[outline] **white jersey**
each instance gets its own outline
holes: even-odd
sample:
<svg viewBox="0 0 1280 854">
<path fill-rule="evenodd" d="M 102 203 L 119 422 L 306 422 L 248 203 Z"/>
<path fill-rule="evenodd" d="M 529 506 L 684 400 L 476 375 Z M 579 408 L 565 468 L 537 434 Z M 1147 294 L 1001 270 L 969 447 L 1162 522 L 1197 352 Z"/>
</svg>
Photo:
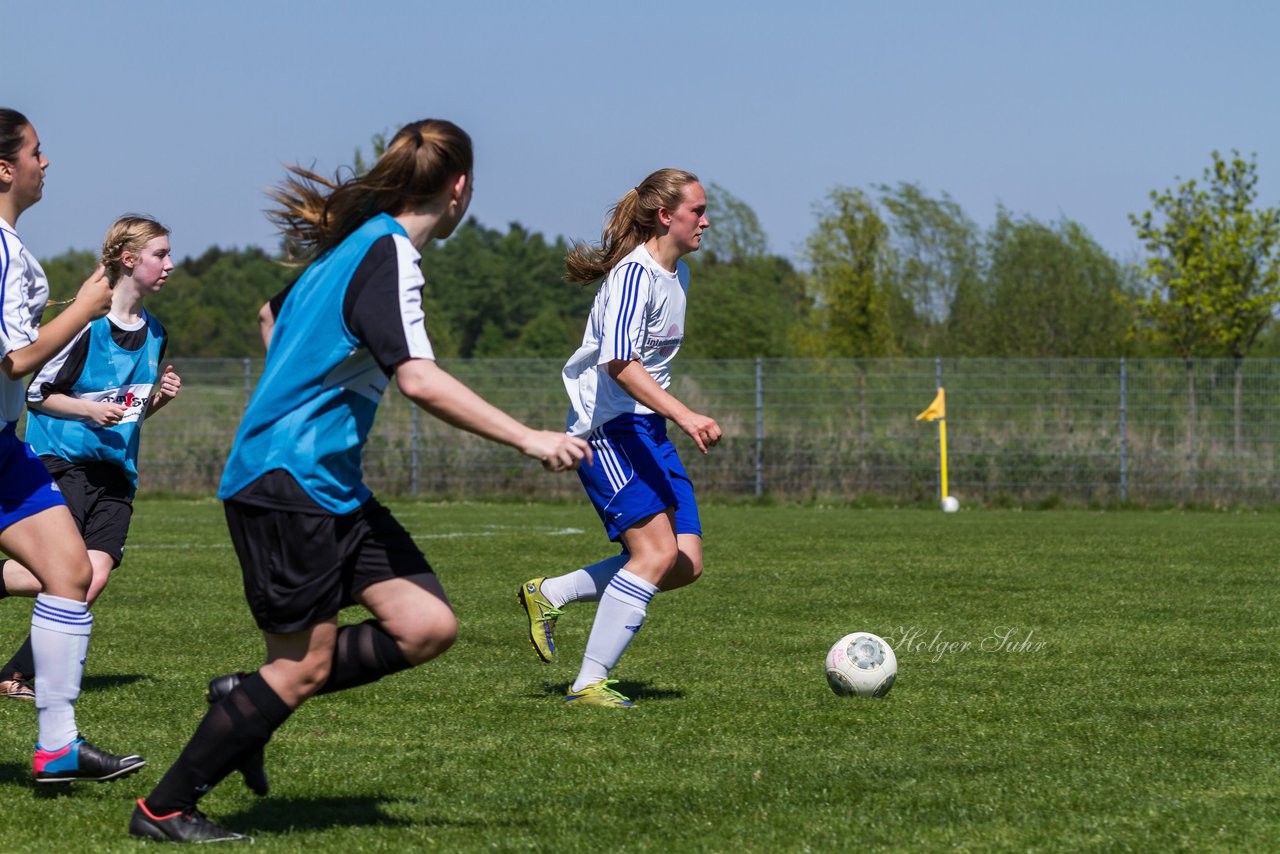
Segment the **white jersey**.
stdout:
<svg viewBox="0 0 1280 854">
<path fill-rule="evenodd" d="M 680 260 L 674 273 L 659 265 L 642 244 L 615 265 L 597 292 L 580 348 L 576 351 L 563 368 L 563 379 L 572 407 L 566 432 L 573 436 L 583 436 L 621 414 L 652 414 L 652 410 L 633 399 L 608 375 L 607 366 L 613 360 L 637 360 L 664 390 L 671 384 L 670 365 L 683 342 L 689 272 L 687 265 Z"/>
<path fill-rule="evenodd" d="M 38 261 L 26 248 L 11 225 L 0 218 L 0 358 L 35 342 L 38 336 L 38 327 L 48 299 L 49 290 L 46 276 Z M 24 384 L 21 379 L 11 380 L 0 373 L 0 425 L 17 421 L 24 411 Z"/>
</svg>

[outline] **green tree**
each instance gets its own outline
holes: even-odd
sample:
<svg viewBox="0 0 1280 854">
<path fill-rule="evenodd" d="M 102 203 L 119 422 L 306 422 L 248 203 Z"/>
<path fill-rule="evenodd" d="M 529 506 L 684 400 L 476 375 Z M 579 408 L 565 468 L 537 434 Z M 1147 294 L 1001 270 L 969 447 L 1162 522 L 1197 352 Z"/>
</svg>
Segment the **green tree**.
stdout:
<svg viewBox="0 0 1280 854">
<path fill-rule="evenodd" d="M 86 278 L 92 274 L 99 262 L 98 254 L 88 251 L 70 250 L 54 257 L 40 261 L 49 282 L 51 300 L 67 300 L 75 296 L 79 288 Z"/>
<path fill-rule="evenodd" d="M 686 323 L 687 333 L 681 352 L 683 358 L 714 359 L 746 359 L 758 357 L 781 357 L 790 355 L 792 338 L 805 301 L 804 280 L 786 259 L 775 256 L 738 257 L 731 261 L 722 261 L 714 254 L 702 259 L 700 250 L 696 256 L 685 256 L 691 268 L 690 307 Z"/>
<path fill-rule="evenodd" d="M 430 298 L 455 338 L 458 357 L 567 356 L 577 346 L 594 291 L 564 281 L 563 259 L 568 246 L 562 239 L 550 244 L 539 234 L 530 232 L 514 222 L 505 234 L 482 226 L 469 218 L 448 241 L 430 243 L 423 249 L 423 269 Z M 525 336 L 525 329 L 536 319 L 539 327 L 536 335 Z M 555 340 L 555 330 L 561 330 L 558 345 Z M 559 317 L 559 323 L 548 322 Z"/>
<path fill-rule="evenodd" d="M 726 189 L 713 182 L 706 187 L 707 199 L 707 213 L 711 226 L 704 233 L 699 256 L 713 256 L 716 260 L 726 262 L 743 261 L 764 256 L 767 251 L 767 238 L 753 209 Z"/>
<path fill-rule="evenodd" d="M 947 194 L 932 199 L 918 184 L 902 183 L 895 187 L 879 186 L 880 202 L 887 214 L 891 250 L 887 287 L 890 300 L 890 313 L 898 347 L 904 354 L 917 356 L 953 353 L 954 346 L 949 339 L 951 312 L 958 299 L 975 288 L 981 275 L 981 233 L 979 228 Z"/>
<path fill-rule="evenodd" d="M 1235 359 L 1235 441 L 1241 447 L 1243 359 L 1271 323 L 1280 300 L 1280 267 L 1276 249 L 1280 236 L 1280 210 L 1255 207 L 1257 176 L 1256 160 L 1245 161 L 1234 150 L 1229 161 L 1214 150 L 1211 166 L 1205 169 L 1203 185 L 1191 178 L 1171 190 L 1150 193 L 1153 210 L 1129 217 L 1149 254 L 1139 271 L 1148 293 L 1131 301 L 1137 315 L 1134 330 L 1169 345 L 1186 363 L 1189 399 L 1188 454 L 1194 450 L 1196 417 L 1194 357 L 1228 355 Z"/>
<path fill-rule="evenodd" d="M 1028 216 L 1014 217 L 1001 207 L 987 238 L 986 304 L 983 317 L 974 321 L 981 329 L 986 355 L 1034 357 L 1099 357 L 1122 355 L 1126 331 L 1126 319 L 1116 308 L 1116 294 L 1124 291 L 1126 283 L 1123 267 L 1104 251 L 1080 225 L 1069 220 L 1047 225 Z"/>
<path fill-rule="evenodd" d="M 448 241 L 428 243 L 423 250 L 423 269 L 429 291 L 451 329 L 457 334 L 458 355 L 464 358 L 498 354 L 490 352 L 475 352 L 483 333 L 486 347 L 501 347 L 505 340 L 500 330 L 485 332 L 485 326 L 504 313 L 505 270 L 494 248 L 499 238 L 497 233 L 478 224 L 473 218 L 469 218 Z"/>
<path fill-rule="evenodd" d="M 704 234 L 700 251 L 684 258 L 691 268 L 691 304 L 682 354 L 688 358 L 719 359 L 741 359 L 789 356 L 793 330 L 805 301 L 804 282 L 787 260 L 767 254 L 767 240 L 753 208 L 714 182 L 707 187 L 710 228 Z"/>
<path fill-rule="evenodd" d="M 299 272 L 281 264 L 256 248 L 230 252 L 213 246 L 198 258 L 184 258 L 170 276 L 164 292 L 148 301 L 147 307 L 165 324 L 170 336 L 169 354 L 188 357 L 261 357 L 262 347 L 257 328 L 257 314 L 261 305 L 282 289 Z"/>
<path fill-rule="evenodd" d="M 884 283 L 886 266 L 890 263 L 889 230 L 872 200 L 859 189 L 835 188 L 818 208 L 818 226 L 806 241 L 806 259 L 809 265 L 806 279 L 810 310 L 797 342 L 801 353 L 812 356 L 868 358 L 897 355 L 890 315 L 890 299 Z"/>
</svg>

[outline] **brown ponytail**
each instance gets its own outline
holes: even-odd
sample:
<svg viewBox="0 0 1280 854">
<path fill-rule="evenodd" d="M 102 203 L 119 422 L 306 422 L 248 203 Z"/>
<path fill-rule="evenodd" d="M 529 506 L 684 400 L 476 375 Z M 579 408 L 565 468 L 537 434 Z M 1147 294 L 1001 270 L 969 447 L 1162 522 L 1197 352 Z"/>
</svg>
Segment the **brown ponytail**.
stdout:
<svg viewBox="0 0 1280 854">
<path fill-rule="evenodd" d="M 601 278 L 609 272 L 617 262 L 658 232 L 658 209 L 676 210 L 682 200 L 685 187 L 699 180 L 695 174 L 682 170 L 667 168 L 652 173 L 637 186 L 626 193 L 613 208 L 603 232 L 599 248 L 579 243 L 566 255 L 567 280 L 586 284 Z"/>
<path fill-rule="evenodd" d="M 292 263 L 305 263 L 337 245 L 367 220 L 378 213 L 393 213 L 426 203 L 448 187 L 450 181 L 460 175 L 470 176 L 473 168 L 472 139 L 460 128 L 447 120 L 429 119 L 409 124 L 398 131 L 374 166 L 364 175 L 343 179 L 340 172 L 331 180 L 298 166 L 287 167 L 291 174 L 268 194 L 280 207 L 267 212 L 267 217 L 279 227 Z"/>
</svg>

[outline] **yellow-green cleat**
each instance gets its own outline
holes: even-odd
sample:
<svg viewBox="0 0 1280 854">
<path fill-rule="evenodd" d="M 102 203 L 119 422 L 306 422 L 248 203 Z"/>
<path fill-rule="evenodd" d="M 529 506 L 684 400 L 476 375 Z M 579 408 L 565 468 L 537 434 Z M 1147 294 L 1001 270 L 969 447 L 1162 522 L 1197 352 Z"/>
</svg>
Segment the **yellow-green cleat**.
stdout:
<svg viewBox="0 0 1280 854">
<path fill-rule="evenodd" d="M 529 626 L 529 638 L 532 648 L 543 662 L 551 662 L 555 656 L 554 632 L 555 622 L 564 612 L 552 606 L 540 590 L 545 577 L 531 579 L 520 586 L 517 591 L 517 600 L 526 613 Z"/>
<path fill-rule="evenodd" d="M 608 687 L 618 680 L 605 679 L 588 685 L 576 692 L 571 691 L 564 699 L 564 703 L 576 706 L 597 706 L 617 708 L 634 708 L 634 703 L 617 691 Z"/>
</svg>

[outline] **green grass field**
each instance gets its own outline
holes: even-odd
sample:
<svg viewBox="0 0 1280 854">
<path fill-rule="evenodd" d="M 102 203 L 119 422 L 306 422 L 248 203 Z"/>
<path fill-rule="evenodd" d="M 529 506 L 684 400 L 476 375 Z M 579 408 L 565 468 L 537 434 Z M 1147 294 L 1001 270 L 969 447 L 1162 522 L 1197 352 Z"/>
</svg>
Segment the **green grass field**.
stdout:
<svg viewBox="0 0 1280 854">
<path fill-rule="evenodd" d="M 1275 513 L 926 511 L 808 506 L 711 506 L 704 509 L 707 573 L 698 585 L 656 598 L 648 623 L 615 673 L 635 710 L 564 709 L 560 699 L 576 670 L 595 606 L 571 606 L 557 633 L 564 659 L 542 666 L 527 647 L 512 590 L 525 577 L 559 572 L 609 553 L 586 504 L 393 504 L 438 570 L 461 618 L 461 640 L 440 660 L 365 688 L 317 699 L 296 713 L 267 748 L 274 794 L 257 800 L 232 776 L 201 803 L 215 820 L 256 837 L 258 851 L 935 851 L 1262 851 L 1280 839 L 1280 679 L 1277 675 L 1280 528 Z M 34 793 L 29 760 L 36 727 L 31 704 L 6 700 L 1 707 L 0 806 L 5 826 L 0 850 L 139 850 L 125 834 L 132 799 L 146 793 L 172 761 L 201 716 L 203 684 L 213 675 L 258 664 L 262 649 L 240 594 L 238 573 L 216 502 L 142 500 L 138 506 L 127 559 L 99 604 L 78 720 L 89 738 L 109 750 L 143 752 L 151 763 L 138 775 L 116 783 Z M 820 670 L 827 647 L 842 635 L 861 628 L 893 640 L 900 664 L 897 684 L 885 700 L 840 699 L 830 692 Z M 0 640 L 17 645 L 30 617 L 26 599 L 0 605 Z"/>
</svg>

